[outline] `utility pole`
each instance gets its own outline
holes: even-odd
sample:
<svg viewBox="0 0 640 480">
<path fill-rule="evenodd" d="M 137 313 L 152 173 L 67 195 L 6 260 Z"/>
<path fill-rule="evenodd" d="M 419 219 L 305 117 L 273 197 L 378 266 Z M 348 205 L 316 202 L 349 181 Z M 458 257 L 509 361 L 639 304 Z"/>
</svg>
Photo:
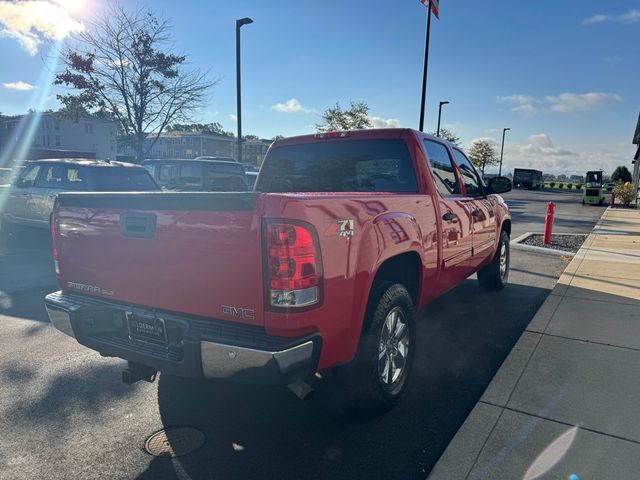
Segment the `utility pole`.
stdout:
<svg viewBox="0 0 640 480">
<path fill-rule="evenodd" d="M 237 161 L 241 163 L 242 161 L 242 124 L 241 115 L 242 117 L 241 108 L 241 61 L 240 30 L 242 26 L 253 22 L 252 18 L 247 17 L 236 20 L 236 66 L 237 88 L 237 149 L 238 147 Z"/>
</svg>

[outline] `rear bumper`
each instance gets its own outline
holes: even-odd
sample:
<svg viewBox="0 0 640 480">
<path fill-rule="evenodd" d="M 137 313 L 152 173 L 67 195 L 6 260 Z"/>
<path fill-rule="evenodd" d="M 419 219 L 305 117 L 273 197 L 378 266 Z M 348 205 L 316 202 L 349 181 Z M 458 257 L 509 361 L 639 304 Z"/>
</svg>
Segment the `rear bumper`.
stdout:
<svg viewBox="0 0 640 480">
<path fill-rule="evenodd" d="M 152 367 L 159 371 L 190 378 L 221 378 L 252 383 L 285 384 L 307 377 L 315 372 L 322 347 L 322 339 L 319 333 L 296 339 L 268 336 L 262 328 L 212 319 L 158 311 L 137 306 L 81 295 L 56 292 L 45 297 L 45 304 L 50 320 L 56 329 L 74 338 L 81 344 L 106 356 L 113 356 Z M 164 321 L 167 339 L 167 343 L 157 343 L 138 340 L 130 337 L 126 315 L 133 314 L 150 318 L 160 318 Z"/>
</svg>

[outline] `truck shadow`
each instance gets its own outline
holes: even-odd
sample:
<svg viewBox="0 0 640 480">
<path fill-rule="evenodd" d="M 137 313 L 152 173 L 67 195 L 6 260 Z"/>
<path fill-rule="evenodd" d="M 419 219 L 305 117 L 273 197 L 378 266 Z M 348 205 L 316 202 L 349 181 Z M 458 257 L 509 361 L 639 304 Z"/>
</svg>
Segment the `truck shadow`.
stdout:
<svg viewBox="0 0 640 480">
<path fill-rule="evenodd" d="M 49 229 L 44 229 L 21 227 L 17 227 L 14 232 L 0 239 L 0 255 L 15 254 L 37 252 L 51 252 L 51 241 Z"/>
<path fill-rule="evenodd" d="M 418 349 L 409 386 L 400 404 L 386 415 L 369 419 L 351 415 L 342 408 L 341 396 L 330 375 L 318 383 L 316 392 L 303 402 L 283 387 L 261 387 L 218 382 L 200 383 L 168 376 L 161 376 L 158 388 L 158 402 L 163 426 L 190 425 L 202 430 L 207 442 L 200 450 L 172 462 L 166 459 L 154 459 L 140 478 L 177 478 L 174 467 L 187 473 L 191 479 L 218 478 L 347 478 L 424 479 L 479 398 L 504 359 L 548 293 L 547 289 L 515 284 L 509 285 L 506 302 L 504 293 L 485 293 L 473 279 L 468 281 L 428 306 L 418 327 Z"/>
</svg>

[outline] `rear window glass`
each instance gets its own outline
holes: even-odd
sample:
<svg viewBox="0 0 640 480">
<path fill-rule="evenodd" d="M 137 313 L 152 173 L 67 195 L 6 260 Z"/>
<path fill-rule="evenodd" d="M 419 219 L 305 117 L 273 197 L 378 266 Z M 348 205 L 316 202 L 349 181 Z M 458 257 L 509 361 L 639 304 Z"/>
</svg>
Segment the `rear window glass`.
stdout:
<svg viewBox="0 0 640 480">
<path fill-rule="evenodd" d="M 189 164 L 185 165 L 180 165 L 179 183 L 183 185 L 192 186 L 200 186 L 202 183 L 202 179 L 203 175 L 202 170 L 202 166 L 195 164 Z"/>
<path fill-rule="evenodd" d="M 217 173 L 226 173 L 237 174 L 244 175 L 244 169 L 242 165 L 238 163 L 239 164 L 227 163 L 219 163 L 211 162 L 209 166 L 210 171 Z"/>
<path fill-rule="evenodd" d="M 267 192 L 417 192 L 417 184 L 414 170 L 405 141 L 398 139 L 381 139 L 379 140 L 347 140 L 319 142 L 279 147 L 271 150 L 264 164 L 256 190 Z"/>
<path fill-rule="evenodd" d="M 146 169 L 138 168 L 99 167 L 90 169 L 94 191 L 154 191 L 159 189 Z"/>
</svg>

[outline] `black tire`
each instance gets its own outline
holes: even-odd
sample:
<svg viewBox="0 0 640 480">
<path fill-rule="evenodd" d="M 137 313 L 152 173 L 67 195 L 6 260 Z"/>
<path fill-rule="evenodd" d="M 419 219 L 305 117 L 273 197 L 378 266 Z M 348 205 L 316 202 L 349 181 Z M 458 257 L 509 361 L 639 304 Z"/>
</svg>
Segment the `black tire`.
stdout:
<svg viewBox="0 0 640 480">
<path fill-rule="evenodd" d="M 377 415 L 387 412 L 397 404 L 406 388 L 413 361 L 416 335 L 414 306 L 410 295 L 404 285 L 388 283 L 377 287 L 371 298 L 356 358 L 349 364 L 336 369 L 336 376 L 347 395 L 348 406 L 356 411 L 369 415 Z M 393 330 L 394 335 L 388 335 Z"/>
<path fill-rule="evenodd" d="M 501 231 L 499 242 L 492 262 L 478 271 L 477 275 L 480 285 L 485 289 L 491 291 L 497 291 L 502 289 L 506 286 L 508 282 L 510 259 L 510 240 L 508 235 L 505 231 Z"/>
</svg>

